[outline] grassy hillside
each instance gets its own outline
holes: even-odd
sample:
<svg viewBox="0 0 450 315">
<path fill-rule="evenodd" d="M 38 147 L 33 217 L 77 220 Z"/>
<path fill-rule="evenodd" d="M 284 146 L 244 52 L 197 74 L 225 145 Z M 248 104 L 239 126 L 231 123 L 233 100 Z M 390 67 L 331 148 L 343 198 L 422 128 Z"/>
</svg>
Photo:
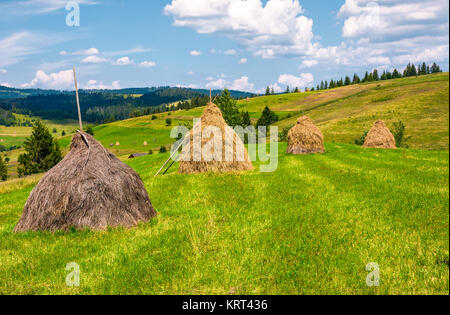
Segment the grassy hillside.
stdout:
<svg viewBox="0 0 450 315">
<path fill-rule="evenodd" d="M 449 159 L 448 152 L 409 150 L 367 150 L 351 145 L 328 143 L 326 155 L 288 156 L 284 154 L 286 146 L 280 143 L 279 169 L 273 173 L 250 172 L 239 174 L 213 175 L 178 175 L 175 167 L 169 174 L 154 179 L 153 175 L 168 155 L 160 154 L 136 159 L 128 162 L 142 177 L 153 203 L 159 214 L 157 218 L 134 229 L 112 229 L 106 232 L 40 233 L 14 234 L 12 231 L 20 216 L 27 197 L 39 176 L 12 181 L 10 185 L 0 184 L 0 294 L 15 293 L 25 294 L 78 293 L 113 294 L 389 294 L 449 294 L 448 262 L 449 258 Z M 81 266 L 81 285 L 78 289 L 65 286 L 65 265 L 74 261 Z M 378 263 L 381 269 L 381 287 L 367 288 L 365 266 L 372 261 Z"/>
<path fill-rule="evenodd" d="M 327 142 L 352 143 L 365 131 L 370 129 L 377 119 L 384 119 L 389 127 L 400 119 L 406 126 L 406 136 L 410 138 L 408 144 L 411 148 L 428 149 L 449 149 L 449 77 L 448 73 L 355 85 L 324 91 L 258 97 L 240 101 L 239 104 L 243 110 L 248 110 L 254 122 L 259 118 L 264 107 L 268 106 L 279 115 L 281 120 L 277 123 L 280 129 L 293 126 L 300 115 L 308 115 L 322 129 Z M 193 117 L 200 117 L 204 108 L 197 108 L 192 110 L 157 115 L 158 119 L 152 121 L 149 116 L 131 119 L 94 128 L 97 137 L 104 145 L 119 142 L 121 146 L 111 148 L 117 155 L 125 157 L 131 153 L 143 152 L 173 143 L 169 136 L 172 127 L 165 126 L 165 119 L 172 118 L 172 126 L 182 123 L 192 123 Z M 145 140 L 149 146 L 143 146 Z"/>
</svg>

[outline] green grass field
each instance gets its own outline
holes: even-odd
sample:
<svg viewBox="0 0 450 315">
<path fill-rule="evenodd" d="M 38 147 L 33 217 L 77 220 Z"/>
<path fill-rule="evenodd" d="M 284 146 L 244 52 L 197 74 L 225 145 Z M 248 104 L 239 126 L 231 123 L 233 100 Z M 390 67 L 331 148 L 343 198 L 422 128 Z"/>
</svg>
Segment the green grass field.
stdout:
<svg viewBox="0 0 450 315">
<path fill-rule="evenodd" d="M 449 74 L 442 74 L 357 85 L 324 91 L 253 98 L 238 102 L 256 120 L 267 105 L 283 119 L 276 124 L 281 128 L 292 126 L 299 115 L 306 114 L 322 129 L 326 139 L 327 154 L 300 156 L 285 155 L 286 143 L 280 143 L 278 169 L 272 173 L 260 173 L 256 161 L 254 171 L 234 174 L 179 175 L 176 164 L 166 176 L 153 177 L 169 154 L 158 154 L 127 160 L 129 153 L 146 152 L 174 142 L 169 135 L 173 126 L 188 123 L 202 114 L 204 108 L 160 114 L 156 120 L 146 116 L 94 127 L 95 137 L 106 147 L 136 170 L 141 175 L 159 217 L 132 229 L 111 229 L 105 232 L 13 233 L 29 194 L 43 174 L 0 182 L 0 294 L 449 294 Z M 366 149 L 350 144 L 380 117 L 390 125 L 400 119 L 406 124 L 409 149 L 388 150 Z M 81 268 L 81 287 L 72 289 L 66 286 L 66 264 L 77 262 Z M 366 284 L 366 265 L 372 262 L 380 265 L 381 287 L 369 288 Z M 71 135 L 57 139 L 65 153 L 69 148 Z M 12 169 L 20 150 L 9 152 Z M 167 117 L 172 119 L 172 127 L 164 124 Z"/>
<path fill-rule="evenodd" d="M 449 294 L 449 183 L 449 157 L 447 151 L 396 150 L 367 150 L 351 145 L 328 143 L 325 155 L 289 156 L 284 154 L 285 144 L 280 144 L 279 169 L 273 173 L 260 173 L 256 170 L 248 173 L 219 175 L 179 175 L 174 168 L 170 174 L 156 178 L 152 177 L 168 154 L 159 154 L 136 159 L 128 163 L 141 174 L 158 214 L 157 218 L 134 229 L 113 229 L 106 232 L 46 233 L 16 234 L 12 232 L 35 181 L 23 183 L 23 187 L 0 195 L 1 210 L 0 215 L 0 294 L 230 294 Z M 81 285 L 78 289 L 65 286 L 65 265 L 74 261 L 81 266 Z M 381 285 L 377 288 L 367 288 L 365 266 L 372 261 L 380 265 Z"/>
</svg>

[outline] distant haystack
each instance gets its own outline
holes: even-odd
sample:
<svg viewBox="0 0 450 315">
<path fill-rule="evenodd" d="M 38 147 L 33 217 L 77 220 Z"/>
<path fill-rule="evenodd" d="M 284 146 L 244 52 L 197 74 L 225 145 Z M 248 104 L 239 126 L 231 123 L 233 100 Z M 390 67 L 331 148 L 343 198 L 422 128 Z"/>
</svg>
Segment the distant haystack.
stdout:
<svg viewBox="0 0 450 315">
<path fill-rule="evenodd" d="M 315 126 L 311 120 L 306 116 L 304 116 L 299 118 L 296 125 L 289 131 L 288 136 L 288 143 L 287 154 L 298 154 L 321 153 L 325 153 L 324 138 L 322 133 L 319 128 Z"/>
<path fill-rule="evenodd" d="M 146 146 L 148 145 L 147 141 L 144 141 L 143 145 Z"/>
<path fill-rule="evenodd" d="M 366 148 L 377 148 L 392 149 L 396 149 L 396 142 L 394 137 L 390 131 L 382 120 L 378 120 L 374 125 L 367 135 L 363 147 Z"/>
<path fill-rule="evenodd" d="M 116 146 L 120 146 L 120 142 L 117 141 L 115 145 Z"/>
<path fill-rule="evenodd" d="M 252 170 L 253 166 L 248 156 L 248 153 L 241 139 L 226 123 L 219 108 L 214 104 L 211 101 L 206 108 L 201 118 L 201 131 L 195 132 L 197 125 L 189 132 L 190 140 L 190 155 L 184 152 L 184 148 L 180 156 L 180 162 L 179 173 L 193 173 L 216 172 L 228 172 Z M 218 147 L 221 147 L 222 155 L 220 161 L 215 160 L 211 161 L 205 161 L 202 151 L 206 151 L 207 153 L 214 154 L 214 147 L 204 149 L 207 146 L 205 145 L 213 141 L 214 134 L 207 138 L 202 138 L 203 130 L 210 126 L 219 128 L 223 136 L 219 140 Z M 201 149 L 195 150 L 194 137 L 196 142 L 201 143 Z M 227 156 L 233 157 L 227 161 Z"/>
<path fill-rule="evenodd" d="M 148 221 L 156 215 L 146 190 L 138 174 L 132 169 L 120 161 L 89 134 L 77 132 L 73 138 L 70 151 L 64 159 L 47 173 L 33 190 L 28 199 L 21 218 L 15 228 L 15 232 L 26 231 L 48 231 L 67 230 L 72 227 L 78 229 L 89 228 L 93 230 L 104 230 L 108 227 L 134 227 L 140 222 Z"/>
</svg>

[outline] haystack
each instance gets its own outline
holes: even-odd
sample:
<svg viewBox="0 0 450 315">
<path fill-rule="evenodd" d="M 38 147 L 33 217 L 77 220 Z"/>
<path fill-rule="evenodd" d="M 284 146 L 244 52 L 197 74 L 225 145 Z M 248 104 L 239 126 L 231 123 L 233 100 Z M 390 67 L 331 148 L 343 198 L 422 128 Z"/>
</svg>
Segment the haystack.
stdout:
<svg viewBox="0 0 450 315">
<path fill-rule="evenodd" d="M 379 148 L 392 149 L 396 149 L 396 142 L 394 137 L 390 131 L 382 120 L 378 120 L 374 125 L 367 135 L 364 143 L 363 147 L 368 148 Z"/>
<path fill-rule="evenodd" d="M 288 143 L 287 154 L 298 154 L 321 153 L 325 153 L 324 138 L 322 133 L 319 128 L 315 126 L 311 120 L 306 116 L 304 116 L 299 118 L 296 125 L 289 131 L 288 136 Z"/>
<path fill-rule="evenodd" d="M 248 156 L 248 153 L 241 139 L 233 130 L 226 132 L 228 126 L 225 121 L 219 108 L 214 103 L 210 102 L 207 106 L 201 118 L 201 132 L 197 125 L 194 127 L 186 137 L 190 136 L 190 150 L 183 147 L 183 151 L 180 155 L 180 162 L 179 173 L 187 174 L 192 173 L 219 172 L 230 172 L 252 170 L 253 166 Z M 211 142 L 215 135 L 208 138 L 202 137 L 203 131 L 209 126 L 220 128 L 222 136 L 221 142 L 217 145 L 221 147 L 222 159 L 215 159 L 211 161 L 205 160 L 202 152 L 207 152 L 213 155 L 215 146 L 207 147 L 207 144 Z M 194 137 L 201 145 L 201 152 L 195 152 L 197 148 L 194 143 Z M 233 157 L 227 161 L 226 155 L 227 151 L 229 156 Z"/>
<path fill-rule="evenodd" d="M 120 161 L 89 134 L 78 132 L 73 138 L 70 151 L 64 159 L 47 173 L 33 190 L 26 203 L 22 216 L 15 228 L 15 232 L 44 230 L 48 231 L 67 230 L 72 227 L 76 229 L 89 228 L 93 230 L 104 230 L 108 227 L 132 227 L 143 221 L 147 221 L 156 215 L 146 190 L 138 174 L 129 167 Z"/>
</svg>

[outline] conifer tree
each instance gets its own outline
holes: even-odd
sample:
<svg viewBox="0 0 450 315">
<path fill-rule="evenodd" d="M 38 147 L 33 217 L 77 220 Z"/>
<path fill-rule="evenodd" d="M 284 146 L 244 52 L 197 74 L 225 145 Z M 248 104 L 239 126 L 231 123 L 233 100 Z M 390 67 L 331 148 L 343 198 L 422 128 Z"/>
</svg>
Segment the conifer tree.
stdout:
<svg viewBox="0 0 450 315">
<path fill-rule="evenodd" d="M 24 176 L 48 171 L 49 170 L 62 160 L 62 155 L 58 143 L 54 140 L 47 127 L 39 120 L 37 120 L 33 127 L 31 136 L 24 141 L 24 146 L 26 153 L 20 155 L 18 159 L 19 164 L 18 173 L 20 177 Z"/>
<path fill-rule="evenodd" d="M 0 180 L 2 181 L 6 181 L 8 177 L 7 170 L 7 162 L 3 160 L 3 158 L 0 154 Z"/>
</svg>

